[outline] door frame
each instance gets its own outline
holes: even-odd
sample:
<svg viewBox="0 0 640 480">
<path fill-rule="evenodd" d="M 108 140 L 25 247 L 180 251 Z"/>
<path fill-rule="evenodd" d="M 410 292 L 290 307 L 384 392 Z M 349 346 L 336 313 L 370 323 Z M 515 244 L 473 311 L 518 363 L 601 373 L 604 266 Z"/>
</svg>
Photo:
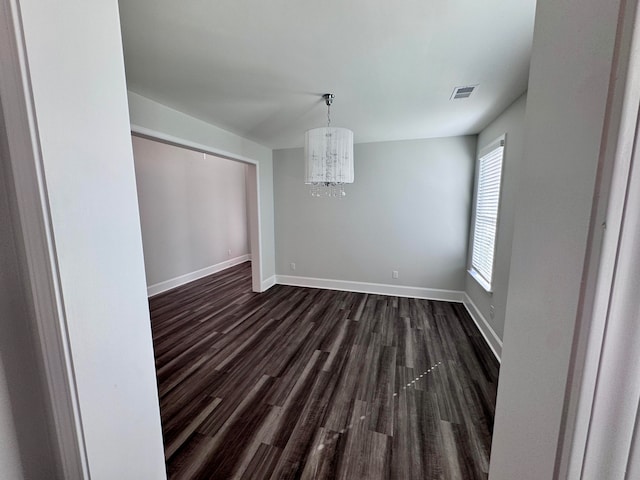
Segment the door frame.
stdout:
<svg viewBox="0 0 640 480">
<path fill-rule="evenodd" d="M 259 183 L 260 173 L 260 165 L 256 160 L 201 144 L 168 134 L 132 124 L 131 129 L 132 135 L 170 145 L 191 150 L 229 160 L 240 162 L 248 166 L 247 173 L 247 210 L 249 230 L 250 248 L 252 267 L 252 290 L 257 293 L 264 291 L 262 279 L 262 247 L 260 203 L 260 187 Z"/>
<path fill-rule="evenodd" d="M 640 299 L 630 286 L 640 278 L 640 245 L 633 239 L 640 231 L 640 30 L 640 11 L 637 0 L 627 0 L 621 6 L 601 150 L 589 232 L 589 247 L 585 261 L 580 303 L 567 383 L 564 409 L 554 475 L 555 479 L 597 480 L 604 477 L 613 480 L 631 479 L 640 469 L 640 418 L 637 413 L 640 396 L 640 363 L 635 360 L 640 349 L 640 328 L 635 327 L 640 319 L 633 316 L 633 312 L 640 312 Z"/>
</svg>

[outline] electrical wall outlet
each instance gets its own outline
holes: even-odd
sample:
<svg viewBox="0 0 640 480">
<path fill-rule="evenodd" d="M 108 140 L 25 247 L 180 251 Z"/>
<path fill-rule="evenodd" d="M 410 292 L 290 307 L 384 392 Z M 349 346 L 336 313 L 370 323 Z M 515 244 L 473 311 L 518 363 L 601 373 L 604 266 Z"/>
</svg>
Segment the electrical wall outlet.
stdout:
<svg viewBox="0 0 640 480">
<path fill-rule="evenodd" d="M 489 313 L 491 318 L 493 319 L 495 316 L 495 309 L 494 305 L 491 305 L 489 309 Z"/>
<path fill-rule="evenodd" d="M 293 271 L 297 270 L 296 269 L 296 264 L 295 262 L 291 262 L 290 265 L 290 269 Z"/>
<path fill-rule="evenodd" d="M 397 270 L 393 270 L 395 271 L 392 271 L 392 278 L 394 279 L 398 279 L 399 277 L 399 272 Z"/>
<path fill-rule="evenodd" d="M 228 249 L 228 256 L 231 256 L 232 252 L 232 250 L 230 249 Z"/>
</svg>

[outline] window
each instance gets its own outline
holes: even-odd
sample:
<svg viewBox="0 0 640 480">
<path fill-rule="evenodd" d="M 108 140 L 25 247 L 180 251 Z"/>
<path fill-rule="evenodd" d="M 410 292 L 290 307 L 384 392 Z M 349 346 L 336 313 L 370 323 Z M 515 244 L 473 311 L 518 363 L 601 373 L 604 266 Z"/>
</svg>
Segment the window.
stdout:
<svg viewBox="0 0 640 480">
<path fill-rule="evenodd" d="M 473 238 L 470 273 L 488 293 L 492 291 L 492 281 L 499 206 L 504 144 L 504 135 L 487 148 L 482 151 L 479 160 L 475 204 L 475 212 L 473 230 Z"/>
</svg>

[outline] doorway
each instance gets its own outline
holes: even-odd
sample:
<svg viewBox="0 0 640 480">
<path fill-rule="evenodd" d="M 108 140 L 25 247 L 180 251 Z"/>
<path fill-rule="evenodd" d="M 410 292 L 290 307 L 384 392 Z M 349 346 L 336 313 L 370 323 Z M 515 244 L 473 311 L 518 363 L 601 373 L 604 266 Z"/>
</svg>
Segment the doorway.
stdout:
<svg viewBox="0 0 640 480">
<path fill-rule="evenodd" d="M 151 193 L 164 182 L 165 191 L 152 193 L 154 199 L 160 198 L 171 211 L 166 213 L 167 217 L 177 221 L 178 225 L 162 225 L 168 218 L 155 218 L 164 216 L 161 205 L 152 206 L 153 213 L 146 220 L 141 213 L 148 291 L 149 296 L 162 292 L 250 259 L 253 292 L 263 291 L 262 282 L 259 189 L 259 164 L 252 160 L 214 151 L 199 145 L 147 131 L 141 132 L 133 128 L 132 133 L 139 196 L 142 183 L 138 177 L 139 169 L 144 169 L 135 152 L 145 152 L 145 156 L 154 155 L 157 160 L 164 160 L 173 153 L 178 157 L 184 157 L 185 164 L 190 164 L 192 168 L 186 169 L 177 162 L 169 162 L 178 167 L 177 173 L 170 167 L 157 169 L 163 165 L 159 161 L 153 168 L 155 178 L 148 187 Z M 229 226 L 230 233 L 223 239 L 219 234 L 215 246 L 203 244 L 217 235 L 213 227 L 201 229 L 197 239 L 183 239 L 187 233 L 181 230 L 202 224 L 201 219 L 208 221 L 205 207 L 199 212 L 188 212 L 188 204 L 197 205 L 198 191 L 210 197 L 216 193 L 207 193 L 208 186 L 202 183 L 203 179 L 198 177 L 198 162 L 200 167 L 207 166 L 208 175 L 214 174 L 215 166 L 206 162 L 218 162 L 217 171 L 222 170 L 233 182 L 223 184 L 223 190 L 228 190 L 238 183 L 238 167 L 242 164 L 244 172 L 241 186 L 245 191 L 240 193 L 240 184 L 234 194 L 221 197 L 232 209 L 244 208 L 247 221 L 239 222 L 237 213 Z M 170 232 L 172 228 L 174 233 L 168 243 L 178 246 L 186 241 L 194 248 L 186 255 L 172 254 L 171 245 L 162 245 L 153 238 L 161 229 Z M 151 259 L 163 256 L 173 264 L 168 267 L 158 267 L 158 263 Z M 145 198 L 139 198 L 139 209 L 145 208 Z M 246 246 L 242 246 L 242 235 L 246 236 Z M 183 201 L 186 196 L 192 197 L 190 202 Z M 224 213 L 218 206 L 218 216 Z M 196 188 L 189 188 L 190 180 Z M 212 247 L 220 251 L 215 252 L 209 251 Z M 176 173 L 182 178 L 175 178 Z M 175 198 L 181 205 L 176 205 Z"/>
</svg>

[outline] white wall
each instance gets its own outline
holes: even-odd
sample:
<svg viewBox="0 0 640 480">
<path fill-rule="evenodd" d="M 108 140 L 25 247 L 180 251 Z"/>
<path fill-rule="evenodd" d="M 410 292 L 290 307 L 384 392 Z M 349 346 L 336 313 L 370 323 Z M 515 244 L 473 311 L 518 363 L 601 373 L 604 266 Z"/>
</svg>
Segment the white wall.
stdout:
<svg viewBox="0 0 640 480">
<path fill-rule="evenodd" d="M 304 170 L 303 149 L 274 150 L 274 175 L 276 226 L 276 274 L 463 291 L 476 136 L 434 139 L 361 144 L 355 145 L 355 183 L 346 186 L 347 197 L 340 199 L 311 197 L 303 179 Z M 399 270 L 399 279 L 392 279 L 392 270 Z M 296 262 L 296 271 L 290 269 L 290 262 Z"/>
<path fill-rule="evenodd" d="M 19 4 L 34 114 L 38 147 L 47 189 L 43 207 L 48 210 L 52 226 L 55 262 L 66 323 L 66 328 L 91 479 L 165 479 L 164 458 L 143 259 L 117 2 L 80 2 L 65 0 L 49 3 L 32 0 L 21 0 Z"/>
<path fill-rule="evenodd" d="M 495 263 L 493 278 L 493 294 L 488 293 L 468 272 L 465 279 L 465 291 L 475 306 L 499 338 L 503 338 L 504 325 L 511 255 L 514 219 L 514 207 L 518 192 L 518 184 L 522 166 L 522 161 L 524 134 L 524 121 L 526 98 L 526 94 L 518 99 L 485 128 L 478 136 L 478 152 L 490 144 L 500 136 L 506 133 L 506 137 L 502 177 L 502 185 L 498 229 L 496 239 Z M 473 235 L 471 230 L 469 245 L 472 245 Z M 494 316 L 489 312 L 492 304 L 494 308 Z M 471 248 L 469 248 L 469 257 L 467 265 L 470 265 Z M 470 226 L 472 231 L 473 217 Z"/>
<path fill-rule="evenodd" d="M 85 3 L 63 0 L 53 3 L 21 0 L 32 85 L 57 246 L 57 251 L 82 410 L 93 479 L 163 478 L 162 453 L 153 374 L 152 354 L 144 288 L 144 275 L 124 86 L 121 49 L 115 2 Z M 588 0 L 580 2 L 539 1 L 525 129 L 527 133 L 521 189 L 516 204 L 512 262 L 504 337 L 505 341 L 492 455 L 491 479 L 551 479 L 573 329 L 595 169 L 601 135 L 618 1 Z M 164 118 L 168 130 L 177 125 Z"/>
<path fill-rule="evenodd" d="M 265 147 L 173 109 L 132 92 L 128 92 L 131 125 L 169 136 L 206 147 L 217 152 L 221 151 L 228 152 L 230 156 L 242 156 L 258 162 L 259 172 L 258 182 L 260 201 L 260 231 L 262 243 L 261 254 L 263 283 L 275 274 L 275 262 L 273 196 L 273 178 L 272 151 Z"/>
<path fill-rule="evenodd" d="M 564 2 L 540 0 L 537 9 L 525 123 L 524 154 L 514 214 L 515 219 L 502 360 L 492 449 L 490 480 L 532 480 L 553 478 L 564 407 L 568 372 L 580 300 L 580 294 L 597 169 L 600 152 L 620 0 L 584 0 L 580 2 Z"/>
<path fill-rule="evenodd" d="M 134 136 L 132 137 L 146 274 L 148 287 L 155 285 L 249 254 L 249 249 L 245 171 L 248 167 L 244 164 Z"/>
</svg>

